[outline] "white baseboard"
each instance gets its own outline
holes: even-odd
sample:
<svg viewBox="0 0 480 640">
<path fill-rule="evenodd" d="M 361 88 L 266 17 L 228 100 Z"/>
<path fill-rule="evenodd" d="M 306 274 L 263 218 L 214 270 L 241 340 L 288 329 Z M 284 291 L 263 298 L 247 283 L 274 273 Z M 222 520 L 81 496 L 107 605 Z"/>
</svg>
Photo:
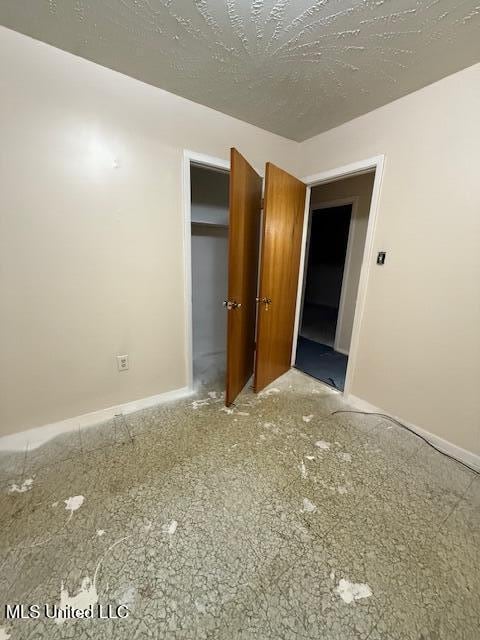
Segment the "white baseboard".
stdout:
<svg viewBox="0 0 480 640">
<path fill-rule="evenodd" d="M 404 424 L 417 434 L 423 437 L 440 450 L 445 453 L 464 463 L 474 469 L 480 471 L 480 455 L 474 453 L 464 449 L 436 435 L 421 428 L 414 424 L 402 419 L 355 396 L 351 394 L 344 400 L 349 404 L 359 410 L 368 412 L 381 413 L 388 415 Z"/>
<path fill-rule="evenodd" d="M 120 414 L 129 414 L 139 410 L 182 398 L 192 394 L 193 390 L 188 387 L 178 389 L 103 409 L 53 423 L 0 437 L 0 451 L 13 451 L 24 450 L 27 445 L 29 450 L 35 449 L 54 437 L 60 434 L 90 427 L 103 422 Z"/>
</svg>

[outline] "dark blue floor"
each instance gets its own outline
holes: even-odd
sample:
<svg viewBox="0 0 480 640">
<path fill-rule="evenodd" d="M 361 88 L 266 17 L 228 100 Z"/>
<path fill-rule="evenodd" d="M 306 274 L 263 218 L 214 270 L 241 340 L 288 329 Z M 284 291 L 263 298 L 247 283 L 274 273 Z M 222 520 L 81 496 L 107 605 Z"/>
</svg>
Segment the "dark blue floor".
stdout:
<svg viewBox="0 0 480 640">
<path fill-rule="evenodd" d="M 308 339 L 299 335 L 297 347 L 295 366 L 302 371 L 340 390 L 344 390 L 346 372 L 348 357 L 345 355 L 335 351 L 330 347 Z"/>
</svg>

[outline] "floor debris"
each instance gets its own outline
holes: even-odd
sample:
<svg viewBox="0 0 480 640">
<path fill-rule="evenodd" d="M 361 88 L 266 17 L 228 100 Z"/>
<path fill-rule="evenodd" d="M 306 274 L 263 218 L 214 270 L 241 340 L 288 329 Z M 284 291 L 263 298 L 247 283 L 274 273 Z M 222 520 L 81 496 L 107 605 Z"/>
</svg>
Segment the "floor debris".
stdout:
<svg viewBox="0 0 480 640">
<path fill-rule="evenodd" d="M 201 407 L 208 406 L 210 402 L 210 398 L 205 398 L 207 399 L 202 399 L 193 401 L 191 404 L 192 408 L 195 410 Z"/>
<path fill-rule="evenodd" d="M 260 397 L 266 397 L 280 393 L 280 389 L 276 388 L 272 388 L 260 392 L 258 395 Z"/>
<path fill-rule="evenodd" d="M 345 579 L 341 579 L 338 585 L 335 589 L 335 592 L 341 597 L 344 602 L 349 603 L 372 596 L 372 592 L 368 584 L 364 583 L 352 583 Z"/>
<path fill-rule="evenodd" d="M 479 529 L 480 484 L 468 470 L 419 443 L 412 434 L 384 429 L 365 431 L 363 419 L 351 413 L 340 422 L 327 418 L 333 410 L 347 408 L 342 396 L 327 392 L 309 395 L 316 382 L 292 370 L 275 384 L 282 392 L 259 400 L 248 386 L 231 409 L 249 411 L 251 416 L 221 414 L 222 399 L 206 396 L 215 387 L 208 381 L 195 397 L 183 398 L 124 416 L 136 440 L 117 447 L 107 424 L 84 433 L 97 448 L 82 453 L 78 431 L 51 441 L 32 461 L 25 452 L 3 457 L 0 536 L 1 555 L 0 601 L 7 602 L 52 602 L 58 604 L 98 601 L 103 606 L 133 599 L 135 610 L 124 620 L 90 623 L 66 620 L 62 627 L 46 620 L 1 621 L 6 627 L 0 640 L 146 638 L 151 635 L 160 640 L 189 637 L 278 639 L 283 638 L 419 638 L 443 629 L 442 640 L 451 640 L 448 630 L 455 629 L 455 638 L 478 638 L 477 618 L 480 605 L 480 575 L 474 531 Z M 8 487 L 36 473 L 31 492 L 8 495 Z M 64 509 L 69 499 L 74 507 L 81 490 L 85 497 L 79 512 Z M 407 496 L 410 518 L 406 521 L 394 506 L 404 504 Z M 191 403 L 195 398 L 208 398 L 208 404 L 194 412 Z M 129 533 L 132 538 L 112 550 L 111 542 Z M 349 451 L 351 463 L 336 456 Z M 427 505 L 426 489 L 436 496 Z M 427 604 L 435 597 L 433 616 Z M 309 424 L 301 417 L 315 415 Z"/>
<path fill-rule="evenodd" d="M 171 536 L 175 534 L 178 525 L 177 521 L 173 520 L 168 524 L 166 524 L 162 526 L 162 532 Z"/>
<path fill-rule="evenodd" d="M 301 463 L 299 466 L 301 477 L 305 479 L 307 476 L 307 470 L 304 462 L 303 459 Z"/>
<path fill-rule="evenodd" d="M 73 515 L 74 511 L 78 510 L 83 504 L 85 500 L 84 496 L 80 495 L 70 497 L 64 500 L 65 506 L 65 510 L 70 511 L 69 519 L 71 519 Z"/>
<path fill-rule="evenodd" d="M 8 628 L 2 625 L 1 627 L 0 625 L 0 640 L 8 640 L 11 638 L 11 634 L 9 633 Z"/>
<path fill-rule="evenodd" d="M 303 511 L 305 512 L 309 512 L 311 513 L 316 511 L 317 510 L 317 506 L 311 501 L 307 498 L 303 498 Z"/>
<path fill-rule="evenodd" d="M 19 485 L 15 483 L 11 485 L 9 489 L 9 493 L 24 493 L 31 490 L 33 486 L 33 483 L 34 479 L 32 478 L 28 478 L 25 480 Z"/>
<path fill-rule="evenodd" d="M 61 583 L 60 600 L 59 609 L 65 612 L 70 608 L 77 609 L 86 609 L 91 606 L 95 605 L 98 601 L 98 595 L 95 584 L 87 575 L 82 580 L 80 588 L 75 595 L 70 595 L 69 590 L 65 587 L 63 582 Z M 58 617 L 54 619 L 57 624 L 61 624 L 65 622 L 65 618 Z"/>
</svg>

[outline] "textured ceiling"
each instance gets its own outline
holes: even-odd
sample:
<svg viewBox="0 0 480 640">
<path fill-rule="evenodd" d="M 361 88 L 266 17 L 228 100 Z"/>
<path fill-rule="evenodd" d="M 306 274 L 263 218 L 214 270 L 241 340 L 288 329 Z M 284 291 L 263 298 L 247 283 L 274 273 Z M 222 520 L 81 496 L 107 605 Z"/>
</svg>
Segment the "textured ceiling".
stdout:
<svg viewBox="0 0 480 640">
<path fill-rule="evenodd" d="M 292 139 L 302 140 L 351 119 L 480 60 L 480 0 L 33 0 L 0 0 L 0 23 L 83 57 Z"/>
</svg>

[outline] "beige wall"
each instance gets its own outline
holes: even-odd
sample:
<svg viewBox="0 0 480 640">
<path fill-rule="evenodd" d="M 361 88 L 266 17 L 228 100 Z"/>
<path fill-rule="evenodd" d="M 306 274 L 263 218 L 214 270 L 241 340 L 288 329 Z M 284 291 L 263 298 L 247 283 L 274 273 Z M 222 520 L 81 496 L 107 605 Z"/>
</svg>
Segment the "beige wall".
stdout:
<svg viewBox="0 0 480 640">
<path fill-rule="evenodd" d="M 184 318 L 184 268 L 181 193 L 182 149 L 187 148 L 227 159 L 229 146 L 237 146 L 261 171 L 267 159 L 303 177 L 381 153 L 387 156 L 374 249 L 387 249 L 387 264 L 382 268 L 372 265 L 353 387 L 353 394 L 464 448 L 480 453 L 480 298 L 480 189 L 479 185 L 480 111 L 480 64 L 299 145 L 2 28 L 0 32 L 0 286 L 2 307 L 0 317 L 0 434 L 14 432 L 186 385 Z M 118 374 L 113 358 L 120 353 L 130 354 L 130 372 Z"/>
<path fill-rule="evenodd" d="M 349 265 L 345 264 L 345 269 L 342 286 L 343 294 L 343 310 L 341 322 L 338 328 L 338 349 L 345 353 L 349 352 L 351 340 L 360 273 L 362 264 L 374 178 L 374 173 L 369 173 L 312 187 L 310 204 L 312 209 L 323 203 L 331 203 L 337 200 L 356 199 L 357 203 L 356 210 L 352 210 L 352 218 L 349 242 L 349 250 L 350 254 Z"/>
<path fill-rule="evenodd" d="M 480 65 L 476 65 L 355 120 L 301 144 L 301 175 L 312 174 L 380 154 L 387 156 L 380 198 L 378 219 L 373 249 L 387 251 L 385 267 L 371 266 L 364 321 L 361 330 L 358 359 L 352 389 L 353 394 L 457 445 L 480 454 Z"/>
<path fill-rule="evenodd" d="M 182 152 L 184 148 L 228 159 L 230 146 L 236 146 L 263 173 L 264 162 L 270 159 L 290 169 L 297 144 L 0 27 L 0 282 L 1 300 L 0 329 L 0 434 L 6 434 L 185 386 L 184 281 L 183 231 L 181 201 Z M 130 372 L 117 373 L 115 354 L 130 354 Z"/>
</svg>

